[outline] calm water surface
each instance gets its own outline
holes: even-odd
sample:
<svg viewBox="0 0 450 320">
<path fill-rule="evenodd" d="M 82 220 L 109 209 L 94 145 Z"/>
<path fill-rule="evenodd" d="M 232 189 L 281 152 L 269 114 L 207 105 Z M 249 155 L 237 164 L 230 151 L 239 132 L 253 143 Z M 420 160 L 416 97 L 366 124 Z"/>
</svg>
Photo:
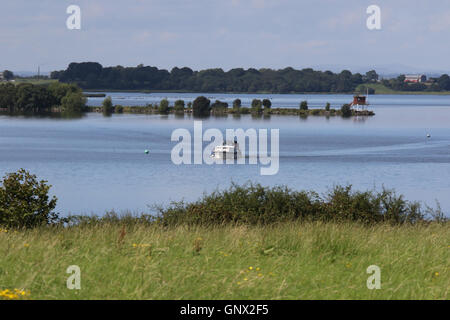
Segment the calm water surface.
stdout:
<svg viewBox="0 0 450 320">
<path fill-rule="evenodd" d="M 433 206 L 437 198 L 448 216 L 450 211 L 450 96 L 402 96 L 380 95 L 370 97 L 371 107 L 376 113 L 374 117 L 363 119 L 350 119 L 317 117 L 275 116 L 254 119 L 249 115 L 203 119 L 203 128 L 217 128 L 224 132 L 228 128 L 280 129 L 280 170 L 275 176 L 261 176 L 259 165 L 176 165 L 171 162 L 170 153 L 175 143 L 170 141 L 171 132 L 179 127 L 193 131 L 193 118 L 187 115 L 183 117 L 152 115 L 115 115 L 106 118 L 99 114 L 89 114 L 81 119 L 71 120 L 14 117 L 0 116 L 0 175 L 25 167 L 53 185 L 52 192 L 59 198 L 58 211 L 65 215 L 69 213 L 102 214 L 107 210 L 149 212 L 148 205 L 169 203 L 174 200 L 195 200 L 205 192 L 228 187 L 232 181 L 239 183 L 251 181 L 267 185 L 285 184 L 295 189 L 312 189 L 323 192 L 334 184 L 352 184 L 356 189 L 394 188 L 409 199 L 422 201 Z M 335 107 L 352 100 L 350 95 L 248 95 L 204 94 L 210 98 L 231 102 L 238 96 L 246 106 L 254 97 L 270 97 L 274 107 L 297 107 L 301 100 L 308 100 L 310 106 L 322 106 L 329 101 Z M 110 93 L 115 104 L 130 105 L 143 105 L 158 101 L 165 97 L 172 101 L 179 98 L 189 101 L 201 94 L 169 94 Z M 99 105 L 103 99 L 91 98 L 88 104 Z M 144 149 L 150 149 L 150 155 L 144 154 Z M 425 136 L 431 134 L 430 140 Z"/>
</svg>

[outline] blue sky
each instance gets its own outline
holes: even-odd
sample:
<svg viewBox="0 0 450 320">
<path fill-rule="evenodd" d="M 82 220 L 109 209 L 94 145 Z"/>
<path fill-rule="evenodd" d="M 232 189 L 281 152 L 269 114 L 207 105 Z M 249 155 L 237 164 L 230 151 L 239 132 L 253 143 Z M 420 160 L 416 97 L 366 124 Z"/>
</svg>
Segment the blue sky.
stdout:
<svg viewBox="0 0 450 320">
<path fill-rule="evenodd" d="M 359 71 L 375 68 L 384 72 L 433 71 L 450 72 L 450 0 L 421 1 L 415 0 L 227 0 L 129 0 L 125 1 L 107 0 L 43 0 L 37 1 L 16 0 L 0 2 L 0 70 L 7 69 L 19 71 L 36 70 L 39 64 L 44 71 L 64 69 L 72 61 L 96 61 L 105 66 L 115 65 L 134 66 L 141 63 L 168 69 L 177 66 L 188 66 L 196 70 L 205 68 L 220 67 L 226 70 L 236 67 L 279 68 L 290 66 L 296 68 L 310 67 L 335 70 L 347 69 Z M 381 7 L 382 30 L 371 31 L 366 28 L 366 8 L 373 3 Z M 82 13 L 82 30 L 67 30 L 66 25 L 66 8 L 71 4 L 79 5 Z"/>
</svg>

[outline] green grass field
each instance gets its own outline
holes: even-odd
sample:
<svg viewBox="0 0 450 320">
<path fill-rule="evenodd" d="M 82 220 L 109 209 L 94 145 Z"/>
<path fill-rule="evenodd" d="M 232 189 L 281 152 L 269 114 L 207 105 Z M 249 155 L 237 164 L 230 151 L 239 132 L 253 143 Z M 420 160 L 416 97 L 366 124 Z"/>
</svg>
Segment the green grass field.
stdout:
<svg viewBox="0 0 450 320">
<path fill-rule="evenodd" d="M 368 87 L 371 88 L 375 90 L 375 94 L 384 94 L 405 95 L 450 95 L 450 91 L 438 91 L 434 92 L 426 91 L 399 91 L 391 89 L 387 87 L 380 83 L 375 83 L 373 84 L 362 84 L 357 87 L 355 91 L 364 93 L 366 92 L 360 88 L 364 87 Z"/>
<path fill-rule="evenodd" d="M 450 286 L 450 223 L 435 223 L 394 226 L 379 224 L 369 227 L 354 223 L 296 222 L 269 226 L 167 227 L 133 224 L 126 225 L 102 223 L 96 225 L 65 228 L 38 228 L 22 231 L 0 230 L 0 291 L 19 289 L 23 294 L 12 295 L 3 294 L 3 298 L 38 299 L 448 299 Z M 81 268 L 81 290 L 70 290 L 66 287 L 67 269 L 72 264 Z M 368 290 L 366 283 L 368 276 L 366 270 L 372 264 L 381 268 L 381 290 Z"/>
</svg>

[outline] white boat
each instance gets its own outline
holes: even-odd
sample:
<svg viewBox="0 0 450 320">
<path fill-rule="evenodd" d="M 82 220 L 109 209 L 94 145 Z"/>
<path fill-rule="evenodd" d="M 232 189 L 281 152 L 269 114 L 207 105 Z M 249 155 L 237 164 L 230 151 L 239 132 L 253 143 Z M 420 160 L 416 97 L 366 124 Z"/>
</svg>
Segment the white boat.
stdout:
<svg viewBox="0 0 450 320">
<path fill-rule="evenodd" d="M 242 154 L 239 148 L 239 144 L 235 141 L 233 142 L 229 142 L 225 143 L 225 142 L 221 145 L 215 146 L 214 150 L 210 156 L 211 158 L 222 159 L 236 159 L 242 157 Z"/>
</svg>

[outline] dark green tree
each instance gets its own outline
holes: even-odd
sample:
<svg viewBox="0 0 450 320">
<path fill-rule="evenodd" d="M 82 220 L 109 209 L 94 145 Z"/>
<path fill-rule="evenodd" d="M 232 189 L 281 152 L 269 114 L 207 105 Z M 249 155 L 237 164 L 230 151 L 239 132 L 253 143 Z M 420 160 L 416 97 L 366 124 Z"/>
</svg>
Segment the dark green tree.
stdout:
<svg viewBox="0 0 450 320">
<path fill-rule="evenodd" d="M 350 105 L 348 104 L 344 104 L 341 108 L 341 113 L 343 117 L 350 117 L 352 114 L 352 110 Z"/>
<path fill-rule="evenodd" d="M 450 79 L 449 75 L 445 74 L 442 75 L 442 76 L 438 78 L 437 82 L 441 90 L 450 90 Z"/>
<path fill-rule="evenodd" d="M 83 95 L 82 93 L 78 92 L 68 92 L 65 97 L 62 98 L 61 103 L 61 109 L 63 112 L 74 113 L 81 113 L 85 107 L 86 105 L 87 100 Z"/>
<path fill-rule="evenodd" d="M 193 114 L 196 116 L 207 116 L 210 114 L 211 108 L 210 104 L 210 100 L 203 96 L 200 96 L 196 98 L 193 103 Z"/>
<path fill-rule="evenodd" d="M 214 114 L 222 114 L 226 112 L 228 108 L 228 103 L 220 101 L 221 100 L 217 100 L 211 105 L 211 109 Z"/>
<path fill-rule="evenodd" d="M 306 100 L 303 101 L 302 100 L 299 106 L 300 110 L 308 110 L 308 104 Z"/>
<path fill-rule="evenodd" d="M 109 96 L 105 98 L 102 103 L 102 111 L 104 115 L 108 116 L 112 113 L 113 109 L 113 107 L 112 100 L 110 96 Z"/>
<path fill-rule="evenodd" d="M 259 99 L 253 99 L 251 105 L 251 109 L 252 113 L 254 113 L 258 114 L 262 112 L 262 101 Z"/>
<path fill-rule="evenodd" d="M 233 103 L 233 107 L 234 109 L 238 109 L 241 108 L 241 100 L 238 98 L 234 100 Z"/>
<path fill-rule="evenodd" d="M 371 71 L 366 72 L 365 76 L 365 80 L 369 82 L 375 82 L 377 81 L 379 77 L 375 70 L 371 70 Z"/>
<path fill-rule="evenodd" d="M 264 107 L 264 109 L 270 109 L 272 105 L 271 101 L 268 99 L 263 99 L 262 103 Z"/>
<path fill-rule="evenodd" d="M 169 101 L 166 99 L 162 99 L 160 102 L 158 110 L 160 114 L 168 114 L 169 110 Z"/>
<path fill-rule="evenodd" d="M 185 108 L 185 104 L 184 100 L 176 100 L 174 105 L 174 109 L 176 113 L 184 113 Z"/>
<path fill-rule="evenodd" d="M 5 80 L 9 80 L 8 81 L 13 79 L 14 77 L 14 76 L 13 72 L 12 72 L 8 70 L 4 70 L 3 72 L 3 76 Z"/>
</svg>

